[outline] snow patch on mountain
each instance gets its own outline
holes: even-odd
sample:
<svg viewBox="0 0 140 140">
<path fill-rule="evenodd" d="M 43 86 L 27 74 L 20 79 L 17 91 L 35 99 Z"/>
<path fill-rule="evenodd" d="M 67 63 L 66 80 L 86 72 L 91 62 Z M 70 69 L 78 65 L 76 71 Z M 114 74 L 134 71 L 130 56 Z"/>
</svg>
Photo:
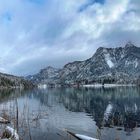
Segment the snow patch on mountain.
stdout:
<svg viewBox="0 0 140 140">
<path fill-rule="evenodd" d="M 138 66 L 138 60 L 136 58 L 134 62 L 135 68 L 139 67 Z"/>
<path fill-rule="evenodd" d="M 132 61 L 130 60 L 126 60 L 125 65 L 127 66 L 131 65 L 135 67 L 133 68 L 137 68 L 139 63 L 138 64 L 138 59 L 136 57 L 136 59 Z"/>
<path fill-rule="evenodd" d="M 114 63 L 113 63 L 109 54 L 107 54 L 109 53 L 105 54 L 105 59 L 107 63 L 110 68 L 114 67 Z"/>
<path fill-rule="evenodd" d="M 77 61 L 66 64 L 62 69 L 58 69 L 50 67 L 48 67 L 42 70 L 37 74 L 32 76 L 28 76 L 28 79 L 36 83 L 55 84 L 65 85 L 66 84 L 78 84 L 76 83 L 84 84 L 103 83 L 132 84 L 139 83 L 140 79 L 140 48 L 128 43 L 125 47 L 111 48 L 105 48 L 101 47 L 97 49 L 96 53 L 90 58 L 84 61 Z"/>
</svg>

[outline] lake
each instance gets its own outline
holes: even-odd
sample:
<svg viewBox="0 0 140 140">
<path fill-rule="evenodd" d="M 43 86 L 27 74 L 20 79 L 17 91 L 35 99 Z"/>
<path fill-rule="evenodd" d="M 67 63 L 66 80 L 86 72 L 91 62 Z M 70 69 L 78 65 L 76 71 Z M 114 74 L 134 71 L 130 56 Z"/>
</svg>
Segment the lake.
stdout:
<svg viewBox="0 0 140 140">
<path fill-rule="evenodd" d="M 67 135 L 67 130 L 76 133 L 82 134 L 103 140 L 136 140 L 140 139 L 140 87 L 115 87 L 109 88 L 59 88 L 37 89 L 25 91 L 21 90 L 0 90 L 0 115 L 4 117 L 6 116 L 11 122 L 10 124 L 5 124 L 17 128 L 20 136 L 25 140 L 74 140 L 74 138 L 68 134 Z M 1 128 L 5 126 L 1 124 Z"/>
</svg>

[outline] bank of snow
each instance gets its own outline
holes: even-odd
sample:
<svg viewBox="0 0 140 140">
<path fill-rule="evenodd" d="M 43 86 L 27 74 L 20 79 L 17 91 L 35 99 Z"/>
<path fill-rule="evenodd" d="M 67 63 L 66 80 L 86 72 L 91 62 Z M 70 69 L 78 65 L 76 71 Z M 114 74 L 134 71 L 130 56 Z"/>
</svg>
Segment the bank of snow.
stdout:
<svg viewBox="0 0 140 140">
<path fill-rule="evenodd" d="M 81 85 L 84 87 L 93 87 L 97 88 L 104 87 L 108 88 L 111 87 L 122 87 L 125 86 L 123 87 L 128 86 L 137 86 L 133 84 L 103 84 L 105 85 L 99 84 L 89 84 L 87 85 Z"/>
</svg>

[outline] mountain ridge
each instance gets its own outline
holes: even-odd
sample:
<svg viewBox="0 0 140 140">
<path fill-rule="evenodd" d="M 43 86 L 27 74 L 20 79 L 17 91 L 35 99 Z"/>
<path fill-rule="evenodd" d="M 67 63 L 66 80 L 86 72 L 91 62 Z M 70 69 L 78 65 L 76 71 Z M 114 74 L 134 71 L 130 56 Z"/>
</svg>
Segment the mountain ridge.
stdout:
<svg viewBox="0 0 140 140">
<path fill-rule="evenodd" d="M 51 74 L 52 77 L 49 76 L 49 68 L 43 69 L 43 72 L 47 75 L 44 75 L 41 71 L 37 74 L 36 75 L 32 75 L 32 78 L 28 77 L 27 79 L 31 80 L 33 82 L 40 84 L 40 83 L 49 84 L 68 84 L 83 83 L 81 84 L 88 83 L 102 83 L 106 82 L 111 83 L 116 83 L 127 84 L 131 83 L 132 84 L 136 84 L 139 79 L 140 75 L 140 48 L 136 46 L 129 42 L 123 47 L 110 48 L 100 47 L 98 48 L 92 57 L 83 61 L 76 61 L 68 63 L 61 69 L 51 68 L 52 71 Z"/>
<path fill-rule="evenodd" d="M 35 86 L 32 82 L 27 80 L 28 79 L 24 79 L 24 77 L 20 77 L 9 74 L 3 73 L 0 72 L 0 89 L 5 88 L 22 88 L 27 89 L 35 87 Z"/>
</svg>

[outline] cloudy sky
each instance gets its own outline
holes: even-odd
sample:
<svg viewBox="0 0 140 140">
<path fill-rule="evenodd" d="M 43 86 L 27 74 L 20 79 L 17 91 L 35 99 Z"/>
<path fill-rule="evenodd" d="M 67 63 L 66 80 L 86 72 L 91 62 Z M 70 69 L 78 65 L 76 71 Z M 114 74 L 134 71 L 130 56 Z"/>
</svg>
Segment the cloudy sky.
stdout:
<svg viewBox="0 0 140 140">
<path fill-rule="evenodd" d="M 0 3 L 0 71 L 3 72 L 18 75 L 26 75 L 36 73 L 40 69 L 50 65 L 56 67 L 62 67 L 65 63 L 76 60 L 83 60 L 87 58 L 91 57 L 98 47 L 103 46 L 109 47 L 124 46 L 125 42 L 132 41 L 136 45 L 140 46 L 140 0 L 1 0 Z"/>
</svg>

